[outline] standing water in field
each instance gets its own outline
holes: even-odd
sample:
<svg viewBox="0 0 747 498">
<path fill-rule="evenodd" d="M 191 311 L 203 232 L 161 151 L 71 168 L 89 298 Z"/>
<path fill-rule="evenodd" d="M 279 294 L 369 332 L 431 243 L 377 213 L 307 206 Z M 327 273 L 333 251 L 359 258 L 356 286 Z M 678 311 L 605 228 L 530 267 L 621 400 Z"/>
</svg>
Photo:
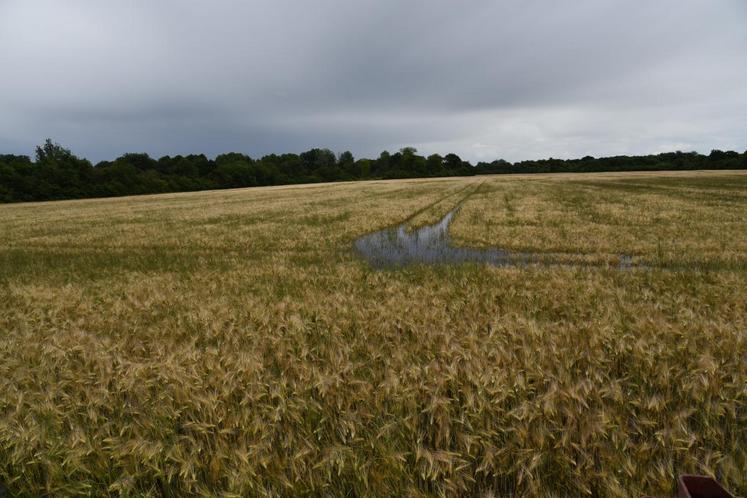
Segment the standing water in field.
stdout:
<svg viewBox="0 0 747 498">
<path fill-rule="evenodd" d="M 606 266 L 600 263 L 563 261 L 547 255 L 533 253 L 511 252 L 496 248 L 488 248 L 482 249 L 454 246 L 449 235 L 449 226 L 459 208 L 455 208 L 444 216 L 438 223 L 408 231 L 406 223 L 369 234 L 358 239 L 355 243 L 355 248 L 372 266 L 379 269 L 400 268 L 414 264 L 452 264 L 470 262 L 483 263 L 501 267 L 514 266 L 526 266 L 530 264 L 553 265 Z M 629 269 L 633 267 L 632 258 L 627 255 L 620 255 L 618 269 Z"/>
</svg>

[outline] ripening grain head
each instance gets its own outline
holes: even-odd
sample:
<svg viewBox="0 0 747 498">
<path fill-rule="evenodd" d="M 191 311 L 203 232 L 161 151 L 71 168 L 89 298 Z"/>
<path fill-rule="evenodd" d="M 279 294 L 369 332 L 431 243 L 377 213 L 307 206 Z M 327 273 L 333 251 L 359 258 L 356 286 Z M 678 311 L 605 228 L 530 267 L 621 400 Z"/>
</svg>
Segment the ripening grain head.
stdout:
<svg viewBox="0 0 747 498">
<path fill-rule="evenodd" d="M 734 492 L 747 493 L 747 372 L 746 243 L 747 176 L 716 174 L 588 175 L 372 182 L 318 186 L 238 190 L 0 207 L 0 481 L 18 495 L 219 496 L 355 495 L 368 496 L 627 496 L 672 493 L 675 472 L 716 473 Z M 357 236 L 409 219 L 415 225 L 432 221 L 464 200 L 451 232 L 458 243 L 562 254 L 605 262 L 623 253 L 680 270 L 561 267 L 494 268 L 475 265 L 406 268 L 399 271 L 374 271 L 357 257 L 351 246 Z"/>
</svg>

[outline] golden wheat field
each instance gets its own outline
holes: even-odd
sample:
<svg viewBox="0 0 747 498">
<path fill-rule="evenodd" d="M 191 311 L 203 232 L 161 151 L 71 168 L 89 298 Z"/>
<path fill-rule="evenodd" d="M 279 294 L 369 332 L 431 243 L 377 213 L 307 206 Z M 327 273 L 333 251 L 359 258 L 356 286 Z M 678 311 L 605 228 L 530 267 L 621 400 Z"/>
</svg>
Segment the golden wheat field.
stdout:
<svg viewBox="0 0 747 498">
<path fill-rule="evenodd" d="M 328 184 L 0 206 L 0 482 L 11 496 L 485 496 L 589 497 L 672 496 L 677 473 L 713 474 L 735 493 L 747 494 L 747 173 L 662 173 L 506 176 Z M 360 236 L 407 220 L 412 228 L 437 220 L 458 204 L 462 205 L 450 228 L 454 244 L 558 255 L 570 264 L 553 266 L 417 265 L 394 270 L 374 270 L 356 254 L 353 243 Z M 641 265 L 623 271 L 614 264 L 621 253 Z"/>
</svg>

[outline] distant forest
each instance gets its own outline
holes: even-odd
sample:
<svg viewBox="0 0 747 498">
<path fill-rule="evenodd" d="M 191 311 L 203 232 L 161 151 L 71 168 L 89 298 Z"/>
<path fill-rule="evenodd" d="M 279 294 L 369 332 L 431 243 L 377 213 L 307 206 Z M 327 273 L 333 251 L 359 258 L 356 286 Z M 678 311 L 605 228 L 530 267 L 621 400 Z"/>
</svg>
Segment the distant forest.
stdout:
<svg viewBox="0 0 747 498">
<path fill-rule="evenodd" d="M 337 155 L 330 150 L 315 148 L 303 153 L 271 154 L 256 160 L 242 153 L 226 153 L 209 160 L 204 154 L 155 158 L 143 153 L 128 153 L 112 161 L 102 161 L 95 165 L 48 139 L 43 145 L 37 147 L 35 161 L 24 155 L 0 155 L 0 202 L 41 201 L 261 186 L 356 180 L 416 178 L 518 173 L 639 171 L 714 169 L 747 169 L 747 153 L 714 150 L 708 155 L 691 152 L 676 152 L 642 156 L 621 156 L 598 158 L 588 156 L 580 159 L 549 159 L 511 163 L 503 160 L 471 164 L 455 154 L 422 156 L 413 148 L 404 148 L 395 153 L 382 152 L 377 159 L 356 159 L 349 151 Z"/>
</svg>

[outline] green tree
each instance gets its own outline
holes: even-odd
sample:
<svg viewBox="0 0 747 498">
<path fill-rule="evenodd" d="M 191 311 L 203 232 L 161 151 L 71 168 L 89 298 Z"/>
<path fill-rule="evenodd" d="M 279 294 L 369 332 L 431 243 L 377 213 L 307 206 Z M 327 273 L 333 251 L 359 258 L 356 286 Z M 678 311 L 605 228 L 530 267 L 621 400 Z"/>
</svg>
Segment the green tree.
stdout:
<svg viewBox="0 0 747 498">
<path fill-rule="evenodd" d="M 66 148 L 48 138 L 43 145 L 36 147 L 36 163 L 35 174 L 38 187 L 36 198 L 40 200 L 47 199 L 54 199 L 77 198 L 89 195 L 90 180 L 93 173 L 93 167 L 88 160 L 79 158 Z"/>
<path fill-rule="evenodd" d="M 444 174 L 444 159 L 438 154 L 433 154 L 427 157 L 426 164 L 426 171 L 429 176 L 438 176 Z"/>
</svg>

